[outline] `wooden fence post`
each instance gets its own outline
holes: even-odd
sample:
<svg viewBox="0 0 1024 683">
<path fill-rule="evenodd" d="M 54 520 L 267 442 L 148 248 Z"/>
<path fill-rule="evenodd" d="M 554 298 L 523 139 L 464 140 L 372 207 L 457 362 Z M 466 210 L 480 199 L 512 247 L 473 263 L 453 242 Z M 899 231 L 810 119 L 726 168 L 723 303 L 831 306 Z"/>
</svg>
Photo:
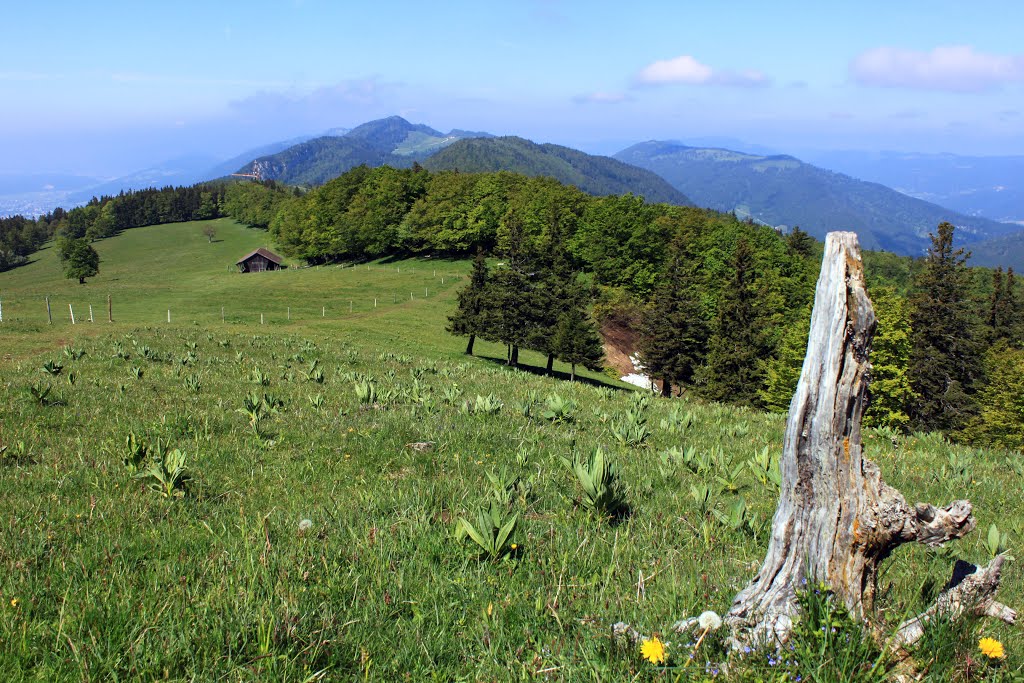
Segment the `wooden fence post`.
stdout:
<svg viewBox="0 0 1024 683">
<path fill-rule="evenodd" d="M 108 322 L 113 323 L 112 312 L 112 299 L 109 293 L 107 298 L 108 318 Z"/>
<path fill-rule="evenodd" d="M 72 325 L 76 324 L 75 323 L 75 319 L 73 311 L 72 304 L 69 303 L 69 309 L 70 317 Z"/>
<path fill-rule="evenodd" d="M 45 298 L 46 302 L 46 306 L 48 319 L 48 324 L 52 324 L 52 317 L 50 304 L 48 295 Z"/>
</svg>

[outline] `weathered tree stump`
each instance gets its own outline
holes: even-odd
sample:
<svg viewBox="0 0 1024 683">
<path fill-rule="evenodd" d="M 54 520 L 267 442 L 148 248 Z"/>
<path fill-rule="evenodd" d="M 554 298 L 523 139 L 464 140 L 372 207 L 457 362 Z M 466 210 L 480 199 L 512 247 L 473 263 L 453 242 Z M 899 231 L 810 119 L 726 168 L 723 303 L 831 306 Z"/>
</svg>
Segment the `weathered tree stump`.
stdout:
<svg viewBox="0 0 1024 683">
<path fill-rule="evenodd" d="M 862 621 L 872 610 L 879 564 L 900 544 L 914 541 L 936 546 L 969 533 L 975 526 L 970 502 L 960 499 L 941 509 L 928 504 L 908 505 L 902 494 L 882 481 L 879 468 L 862 454 L 861 425 L 870 373 L 868 356 L 876 319 L 864 285 L 863 266 L 855 233 L 835 232 L 827 236 L 821 273 L 817 284 L 807 352 L 797 389 L 791 402 L 780 463 L 782 484 L 767 554 L 755 578 L 735 598 L 725 618 L 735 648 L 747 643 L 787 639 L 797 610 L 796 593 L 807 581 L 825 581 L 854 618 Z M 1001 560 L 983 571 L 984 579 L 952 600 L 958 605 L 969 599 L 968 609 L 986 611 L 998 585 Z M 921 636 L 911 626 L 929 618 L 928 612 L 900 627 L 905 637 L 899 644 L 908 645 Z M 941 603 L 951 595 L 945 591 L 932 611 L 942 611 Z M 1001 614 L 1012 621 L 1016 614 Z"/>
<path fill-rule="evenodd" d="M 900 492 L 884 483 L 877 465 L 862 456 L 861 425 L 870 375 L 869 352 L 876 319 L 864 285 L 863 266 L 855 233 L 835 232 L 827 235 L 822 267 L 817 285 L 807 350 L 799 382 L 790 406 L 780 464 L 782 483 L 766 556 L 753 580 L 737 594 L 724 620 L 732 647 L 786 641 L 798 612 L 797 592 L 812 580 L 825 582 L 855 620 L 870 621 L 880 564 L 902 543 L 919 542 L 933 547 L 968 534 L 975 526 L 970 501 L 958 500 L 941 509 L 921 502 L 911 507 Z M 994 600 L 1004 556 L 998 556 L 985 569 L 958 561 L 953 577 L 930 609 L 900 625 L 894 635 L 886 639 L 893 649 L 906 648 L 921 638 L 927 621 L 937 615 L 954 620 L 966 614 L 994 617 L 1013 624 L 1017 613 Z M 637 641 L 644 636 L 621 621 L 612 628 L 615 633 Z M 695 619 L 677 621 L 678 631 L 692 629 Z"/>
</svg>

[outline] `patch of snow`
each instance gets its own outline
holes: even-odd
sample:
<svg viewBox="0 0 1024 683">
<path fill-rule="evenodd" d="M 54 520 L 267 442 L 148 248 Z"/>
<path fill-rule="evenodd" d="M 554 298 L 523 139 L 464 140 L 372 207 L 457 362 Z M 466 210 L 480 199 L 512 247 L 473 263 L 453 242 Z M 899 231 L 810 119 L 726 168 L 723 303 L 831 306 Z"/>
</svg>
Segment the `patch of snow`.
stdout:
<svg viewBox="0 0 1024 683">
<path fill-rule="evenodd" d="M 652 386 L 651 379 L 646 375 L 635 373 L 631 373 L 621 377 L 620 380 L 627 383 L 650 390 Z"/>
</svg>

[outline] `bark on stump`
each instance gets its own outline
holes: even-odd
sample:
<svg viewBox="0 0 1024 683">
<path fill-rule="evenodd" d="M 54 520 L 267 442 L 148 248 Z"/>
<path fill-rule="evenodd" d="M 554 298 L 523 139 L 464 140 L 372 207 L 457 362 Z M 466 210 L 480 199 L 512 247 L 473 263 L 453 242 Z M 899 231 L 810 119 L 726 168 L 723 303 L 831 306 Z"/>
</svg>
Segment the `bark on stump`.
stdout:
<svg viewBox="0 0 1024 683">
<path fill-rule="evenodd" d="M 908 505 L 902 494 L 882 481 L 879 468 L 862 454 L 861 425 L 870 373 L 868 356 L 876 319 L 864 285 L 863 266 L 855 233 L 838 232 L 827 235 L 822 270 L 817 284 L 807 352 L 797 389 L 791 402 L 780 463 L 782 483 L 767 554 L 756 577 L 735 598 L 725 618 L 733 646 L 788 639 L 797 609 L 796 592 L 808 581 L 825 581 L 856 620 L 864 620 L 872 610 L 879 564 L 900 544 L 914 541 L 936 546 L 969 533 L 975 526 L 970 502 L 960 499 L 941 509 L 928 504 Z M 999 564 L 985 569 L 985 595 L 972 595 L 972 607 L 990 600 L 998 584 Z"/>
</svg>

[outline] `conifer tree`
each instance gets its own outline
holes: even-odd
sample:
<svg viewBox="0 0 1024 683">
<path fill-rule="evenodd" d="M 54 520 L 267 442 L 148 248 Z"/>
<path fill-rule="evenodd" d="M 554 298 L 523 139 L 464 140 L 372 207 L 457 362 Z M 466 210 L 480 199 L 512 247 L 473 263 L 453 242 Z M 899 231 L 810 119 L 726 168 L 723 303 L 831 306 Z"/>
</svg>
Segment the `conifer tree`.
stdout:
<svg viewBox="0 0 1024 683">
<path fill-rule="evenodd" d="M 482 249 L 478 249 L 474 261 L 469 283 L 458 293 L 458 308 L 449 318 L 449 323 L 447 329 L 450 333 L 461 336 L 469 336 L 465 352 L 468 355 L 472 355 L 476 336 L 484 330 L 488 306 L 487 298 L 490 291 L 488 287 L 489 278 L 486 260 Z"/>
<path fill-rule="evenodd" d="M 992 292 L 989 298 L 989 304 L 987 320 L 988 334 L 990 341 L 994 342 L 1010 340 L 1013 336 L 1014 314 L 1010 290 L 1013 285 L 1012 278 L 1012 270 L 1004 280 L 1002 268 L 998 267 L 992 274 Z"/>
<path fill-rule="evenodd" d="M 705 364 L 701 374 L 705 387 L 704 392 L 710 399 L 752 406 L 760 405 L 759 393 L 764 383 L 764 361 L 771 356 L 771 348 L 764 322 L 765 313 L 758 292 L 754 268 L 754 252 L 748 241 L 742 237 L 738 240 L 731 262 L 733 276 L 723 289 Z"/>
<path fill-rule="evenodd" d="M 1007 270 L 1005 282 L 1005 299 L 1008 333 L 1008 342 L 1012 348 L 1021 348 L 1024 344 L 1024 322 L 1021 318 L 1021 303 L 1016 290 L 1015 276 L 1012 266 Z"/>
<path fill-rule="evenodd" d="M 923 268 L 915 279 L 915 292 L 912 297 L 910 373 L 911 387 L 917 395 L 911 417 L 916 427 L 928 430 L 939 430 L 949 433 L 962 427 L 974 411 L 973 395 L 981 372 L 980 356 L 973 321 L 973 311 L 968 297 L 969 275 L 965 263 L 969 255 L 953 247 L 954 225 L 944 221 L 931 236 L 932 244 L 928 251 Z"/>
<path fill-rule="evenodd" d="M 575 381 L 577 364 L 593 370 L 600 369 L 604 356 L 602 340 L 595 324 L 586 312 L 590 298 L 582 286 L 576 285 L 569 289 L 564 303 L 565 307 L 557 322 L 552 339 L 552 351 L 558 359 L 571 365 L 571 381 Z"/>
<path fill-rule="evenodd" d="M 482 336 L 487 339 L 505 344 L 507 348 L 507 364 L 513 367 L 518 365 L 519 349 L 534 338 L 538 320 L 542 317 L 540 309 L 541 303 L 536 294 L 536 273 L 526 252 L 522 237 L 522 223 L 513 217 L 506 225 L 507 234 L 504 244 L 504 264 L 495 269 L 491 277 L 488 298 L 488 312 Z"/>
<path fill-rule="evenodd" d="M 670 397 L 672 384 L 691 383 L 706 351 L 709 334 L 708 326 L 702 316 L 694 282 L 687 270 L 685 249 L 678 240 L 673 243 L 671 257 L 661 283 L 655 290 L 652 300 L 645 308 L 640 330 L 639 349 L 644 366 L 651 377 L 662 380 L 662 396 Z"/>
</svg>

